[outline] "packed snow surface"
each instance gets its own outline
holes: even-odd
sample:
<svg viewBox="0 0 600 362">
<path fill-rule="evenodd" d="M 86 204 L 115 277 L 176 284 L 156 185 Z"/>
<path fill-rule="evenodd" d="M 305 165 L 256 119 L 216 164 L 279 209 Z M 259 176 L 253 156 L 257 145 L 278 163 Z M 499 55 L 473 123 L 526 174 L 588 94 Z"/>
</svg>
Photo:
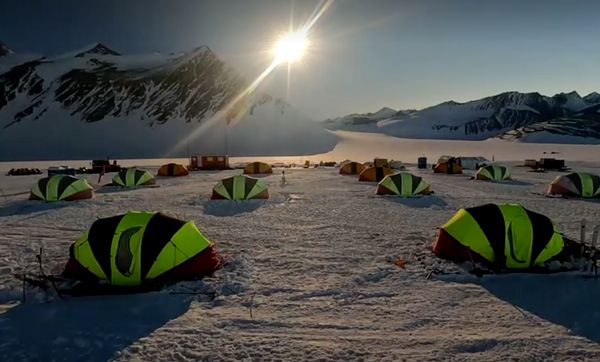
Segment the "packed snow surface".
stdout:
<svg viewBox="0 0 600 362">
<path fill-rule="evenodd" d="M 409 164 L 409 171 L 424 177 L 436 194 L 418 198 L 376 197 L 376 184 L 359 182 L 356 177 L 339 175 L 336 168 L 285 169 L 286 184 L 281 183 L 281 168 L 262 179 L 269 184 L 270 200 L 246 202 L 210 201 L 211 188 L 219 179 L 242 172 L 238 170 L 215 172 L 194 172 L 184 178 L 158 178 L 159 187 L 120 191 L 100 189 L 96 174 L 87 178 L 98 189 L 94 199 L 75 202 L 44 203 L 26 200 L 29 187 L 39 176 L 0 176 L 0 186 L 5 196 L 0 198 L 0 355 L 7 361 L 18 360 L 217 360 L 411 360 L 505 361 L 510 360 L 600 360 L 600 315 L 596 306 L 600 298 L 600 281 L 574 274 L 486 276 L 480 279 L 466 275 L 454 264 L 435 258 L 428 249 L 438 228 L 460 208 L 491 202 L 516 202 L 552 218 L 562 232 L 577 238 L 579 221 L 585 217 L 590 224 L 600 223 L 600 202 L 550 198 L 540 195 L 557 173 L 532 173 L 512 162 L 514 181 L 499 183 L 472 181 L 468 175 L 433 175 L 430 169 L 419 170 Z M 35 255 L 43 246 L 46 272 L 60 272 L 68 257 L 68 246 L 97 219 L 123 213 L 130 210 L 161 211 L 179 218 L 193 220 L 228 260 L 224 268 L 202 281 L 181 283 L 156 293 L 59 299 L 51 293 L 29 290 L 23 304 L 21 284 L 12 274 L 37 270 Z M 600 173 L 600 161 L 566 163 L 575 169 Z M 432 268 L 458 274 L 426 278 Z M 404 269 L 393 264 L 399 256 L 407 262 Z M 105 175 L 100 184 L 107 183 L 112 175 Z M 369 154 L 347 156 L 366 159 Z M 472 148 L 470 153 L 489 155 Z"/>
</svg>

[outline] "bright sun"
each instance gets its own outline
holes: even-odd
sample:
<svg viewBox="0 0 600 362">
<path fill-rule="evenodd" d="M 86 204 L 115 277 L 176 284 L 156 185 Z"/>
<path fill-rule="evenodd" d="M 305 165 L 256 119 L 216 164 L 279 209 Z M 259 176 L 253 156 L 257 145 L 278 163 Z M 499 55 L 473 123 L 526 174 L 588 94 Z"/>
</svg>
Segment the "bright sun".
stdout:
<svg viewBox="0 0 600 362">
<path fill-rule="evenodd" d="M 305 52 L 308 44 L 306 37 L 306 33 L 302 31 L 298 31 L 296 32 L 291 32 L 283 35 L 276 43 L 274 48 L 275 60 L 278 63 L 286 62 L 289 64 L 300 60 Z"/>
</svg>

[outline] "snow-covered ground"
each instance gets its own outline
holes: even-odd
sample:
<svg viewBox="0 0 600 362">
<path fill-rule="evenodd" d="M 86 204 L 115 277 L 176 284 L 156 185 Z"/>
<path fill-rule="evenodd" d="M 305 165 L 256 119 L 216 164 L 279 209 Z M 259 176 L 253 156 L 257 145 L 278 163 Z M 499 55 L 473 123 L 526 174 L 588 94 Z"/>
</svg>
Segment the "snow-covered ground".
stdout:
<svg viewBox="0 0 600 362">
<path fill-rule="evenodd" d="M 408 199 L 375 196 L 375 184 L 358 182 L 355 177 L 339 176 L 336 168 L 286 169 L 287 184 L 282 186 L 280 170 L 263 179 L 270 185 L 270 200 L 236 204 L 209 200 L 212 186 L 220 179 L 241 171 L 193 172 L 188 178 L 159 178 L 158 187 L 126 191 L 98 192 L 93 200 L 47 204 L 26 200 L 28 187 L 38 176 L 0 177 L 0 184 L 6 194 L 19 194 L 0 198 L 0 328 L 0 354 L 4 360 L 235 360 L 494 360 L 600 360 L 600 312 L 600 282 L 577 275 L 506 275 L 479 279 L 462 275 L 427 278 L 428 272 L 434 268 L 451 272 L 457 267 L 432 255 L 428 249 L 439 227 L 459 208 L 490 202 L 518 202 L 555 220 L 562 231 L 576 238 L 579 222 L 584 216 L 591 223 L 600 223 L 600 202 L 549 198 L 540 195 L 557 173 L 532 173 L 521 167 L 513 167 L 514 181 L 496 184 L 469 180 L 468 175 L 437 175 L 409 166 L 409 170 L 426 178 L 435 192 L 434 196 Z M 46 270 L 59 272 L 68 258 L 68 247 L 94 220 L 130 210 L 155 210 L 194 221 L 228 259 L 228 264 L 209 279 L 176 285 L 164 291 L 147 294 L 59 299 L 47 293 L 28 291 L 26 302 L 21 304 L 22 287 L 12 274 L 36 269 L 35 255 L 43 245 Z M 573 169 L 600 172 L 597 164 L 568 162 Z M 586 152 L 575 147 L 548 146 L 548 150 L 561 150 L 561 157 L 569 158 L 570 152 Z M 411 153 L 407 161 L 427 148 L 410 150 L 408 146 L 397 154 Z M 393 265 L 400 255 L 406 260 L 405 270 Z M 366 159 L 370 154 L 342 157 Z M 179 294 L 193 289 L 199 294 Z M 341 158 L 341 153 L 323 156 Z M 88 177 L 95 186 L 98 177 Z"/>
</svg>

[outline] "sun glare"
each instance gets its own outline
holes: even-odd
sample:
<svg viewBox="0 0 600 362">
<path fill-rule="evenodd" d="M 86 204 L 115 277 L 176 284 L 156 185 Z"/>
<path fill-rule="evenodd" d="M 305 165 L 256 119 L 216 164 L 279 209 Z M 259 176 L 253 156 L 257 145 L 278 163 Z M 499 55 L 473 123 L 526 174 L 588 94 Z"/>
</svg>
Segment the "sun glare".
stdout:
<svg viewBox="0 0 600 362">
<path fill-rule="evenodd" d="M 275 57 L 275 61 L 278 63 L 286 62 L 289 64 L 300 60 L 306 51 L 308 44 L 306 37 L 306 33 L 303 31 L 299 31 L 295 32 L 291 32 L 283 35 L 276 43 L 273 50 Z"/>
</svg>

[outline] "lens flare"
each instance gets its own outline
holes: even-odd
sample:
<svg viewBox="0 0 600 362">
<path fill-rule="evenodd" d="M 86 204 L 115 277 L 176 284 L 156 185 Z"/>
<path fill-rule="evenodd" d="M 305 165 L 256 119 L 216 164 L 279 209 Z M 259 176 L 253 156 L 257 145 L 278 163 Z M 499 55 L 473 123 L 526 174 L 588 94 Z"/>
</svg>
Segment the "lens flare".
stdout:
<svg viewBox="0 0 600 362">
<path fill-rule="evenodd" d="M 187 136 L 180 140 L 166 155 L 176 154 L 186 145 L 195 140 L 207 130 L 217 124 L 222 123 L 226 134 L 228 128 L 240 121 L 248 107 L 246 100 L 250 98 L 265 78 L 281 64 L 287 62 L 288 68 L 288 88 L 289 86 L 289 73 L 291 63 L 295 62 L 301 59 L 307 49 L 309 44 L 306 38 L 311 29 L 328 8 L 333 4 L 334 0 L 321 0 L 305 24 L 297 30 L 286 34 L 280 38 L 273 48 L 274 59 L 264 71 L 240 93 L 229 101 L 224 107 L 209 118 L 204 120 L 201 124 L 190 131 Z"/>
<path fill-rule="evenodd" d="M 295 32 L 291 32 L 283 35 L 276 43 L 273 50 L 275 57 L 275 61 L 278 63 L 287 62 L 288 64 L 296 62 L 300 60 L 308 47 L 308 43 L 305 31 L 297 31 Z"/>
</svg>

